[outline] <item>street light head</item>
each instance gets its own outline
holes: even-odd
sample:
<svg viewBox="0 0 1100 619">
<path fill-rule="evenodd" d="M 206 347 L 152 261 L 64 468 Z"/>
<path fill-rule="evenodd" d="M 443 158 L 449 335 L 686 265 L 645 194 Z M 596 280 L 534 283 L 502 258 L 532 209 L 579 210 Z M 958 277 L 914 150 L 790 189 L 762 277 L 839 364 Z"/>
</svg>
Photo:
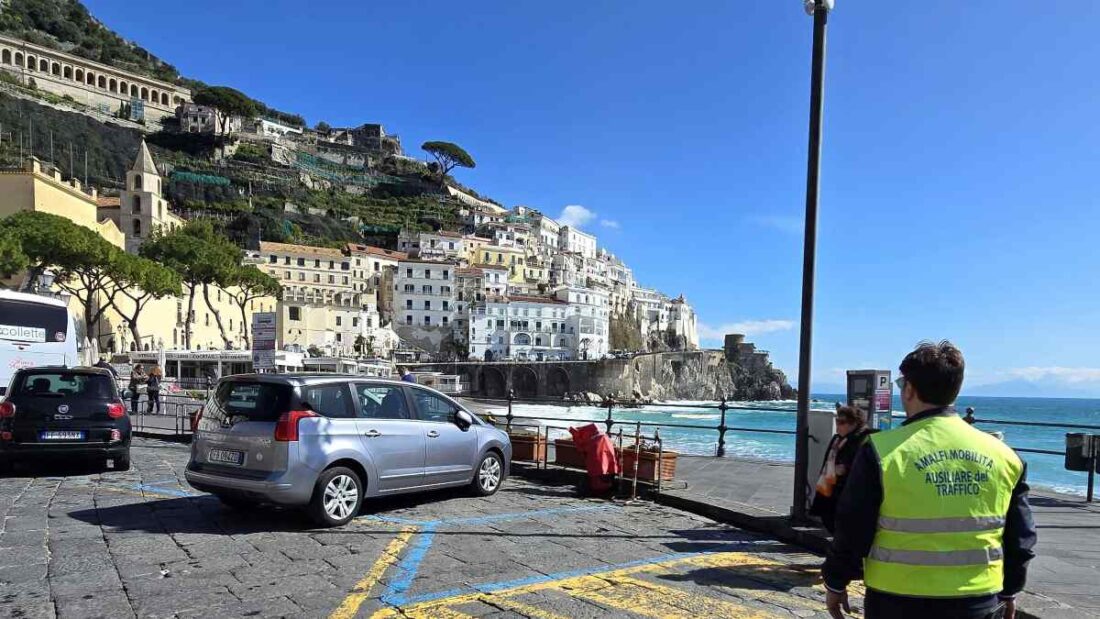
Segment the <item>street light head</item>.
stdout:
<svg viewBox="0 0 1100 619">
<path fill-rule="evenodd" d="M 817 0 L 804 0 L 804 7 L 807 14 L 812 16 L 815 12 L 816 8 Z M 834 0 L 820 0 L 822 5 L 826 12 L 830 12 L 834 7 Z"/>
</svg>

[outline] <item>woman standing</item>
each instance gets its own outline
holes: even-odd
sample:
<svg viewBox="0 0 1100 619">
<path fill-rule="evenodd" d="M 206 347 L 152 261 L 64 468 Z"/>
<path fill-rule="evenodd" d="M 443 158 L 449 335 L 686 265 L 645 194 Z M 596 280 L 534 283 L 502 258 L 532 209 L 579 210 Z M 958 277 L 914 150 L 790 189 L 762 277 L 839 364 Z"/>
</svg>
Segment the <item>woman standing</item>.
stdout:
<svg viewBox="0 0 1100 619">
<path fill-rule="evenodd" d="M 835 510 L 855 458 L 866 436 L 871 432 L 866 425 L 866 414 L 862 409 L 849 406 L 840 406 L 836 412 L 836 433 L 830 442 L 816 486 L 816 491 L 810 513 L 820 517 L 825 528 L 831 533 L 834 529 Z"/>
<path fill-rule="evenodd" d="M 160 390 L 163 377 L 163 372 L 159 365 L 156 365 L 150 370 L 147 382 L 148 406 L 148 413 L 153 414 L 155 405 L 155 414 L 161 414 Z"/>
<path fill-rule="evenodd" d="M 140 386 L 146 383 L 148 378 L 141 364 L 135 364 L 131 371 L 128 387 L 130 392 L 131 406 L 131 415 L 137 414 L 140 394 L 139 391 Z"/>
</svg>

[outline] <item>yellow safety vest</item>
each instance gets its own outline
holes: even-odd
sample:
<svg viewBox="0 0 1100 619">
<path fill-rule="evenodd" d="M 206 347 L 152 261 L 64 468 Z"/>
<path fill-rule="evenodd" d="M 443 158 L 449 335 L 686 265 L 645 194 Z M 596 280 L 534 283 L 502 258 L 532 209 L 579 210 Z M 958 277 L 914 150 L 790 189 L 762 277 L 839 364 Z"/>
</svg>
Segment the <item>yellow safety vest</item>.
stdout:
<svg viewBox="0 0 1100 619">
<path fill-rule="evenodd" d="M 955 414 L 928 417 L 893 430 L 872 435 L 870 440 L 881 462 L 883 497 L 873 544 L 865 563 L 865 583 L 869 589 L 897 595 L 944 598 L 973 596 L 1001 592 L 1003 584 L 1003 531 L 1013 489 L 1022 475 L 1023 464 L 1013 450 L 996 438 L 971 427 Z"/>
</svg>

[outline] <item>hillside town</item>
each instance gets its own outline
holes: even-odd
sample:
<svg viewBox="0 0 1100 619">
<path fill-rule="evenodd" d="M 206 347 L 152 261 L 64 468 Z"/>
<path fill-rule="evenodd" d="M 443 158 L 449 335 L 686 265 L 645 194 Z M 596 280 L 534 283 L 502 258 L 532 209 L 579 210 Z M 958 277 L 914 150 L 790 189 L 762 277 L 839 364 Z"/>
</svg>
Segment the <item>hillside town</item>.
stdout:
<svg viewBox="0 0 1100 619">
<path fill-rule="evenodd" d="M 458 221 L 447 227 L 414 222 L 390 235 L 350 242 L 315 245 L 270 241 L 255 233 L 236 240 L 245 251 L 242 265 L 255 267 L 278 282 L 279 293 L 248 298 L 247 306 L 233 302 L 241 296 L 231 287 L 207 286 L 200 309 L 185 309 L 187 294 L 151 299 L 132 326 L 122 310 L 73 303 L 74 313 L 96 312 L 94 332 L 79 334 L 91 349 L 108 353 L 168 351 L 209 356 L 220 350 L 227 368 L 243 368 L 241 352 L 248 349 L 252 312 L 276 312 L 278 366 L 289 369 L 328 366 L 362 369 L 362 359 L 518 361 L 594 360 L 634 352 L 698 349 L 697 321 L 687 300 L 639 284 L 631 268 L 600 244 L 594 235 L 525 205 L 508 209 L 450 181 L 442 183 L 445 197 L 458 203 Z M 214 157 L 225 159 L 241 148 L 257 149 L 272 161 L 298 170 L 302 179 L 352 193 L 358 190 L 348 171 L 367 175 L 378 160 L 402 161 L 427 173 L 436 166 L 406 155 L 398 138 L 376 123 L 344 128 L 298 126 L 270 116 L 234 114 L 228 107 L 195 103 L 190 89 L 25 41 L 0 35 L 0 69 L 24 86 L 61 97 L 55 104 L 116 124 L 140 126 L 143 134 L 162 132 L 225 138 Z M 34 210 L 58 215 L 91 229 L 125 252 L 136 255 L 151 237 L 180 228 L 196 214 L 171 201 L 167 187 L 181 177 L 178 171 L 171 177 L 142 140 L 121 187 L 96 188 L 63 176 L 58 164 L 29 155 L 0 175 L 5 194 L 15 197 L 0 204 L 0 216 Z M 612 337 L 616 321 L 633 335 L 628 339 Z M 301 208 L 289 201 L 282 206 L 289 214 Z M 348 217 L 365 229 L 374 222 Z"/>
</svg>

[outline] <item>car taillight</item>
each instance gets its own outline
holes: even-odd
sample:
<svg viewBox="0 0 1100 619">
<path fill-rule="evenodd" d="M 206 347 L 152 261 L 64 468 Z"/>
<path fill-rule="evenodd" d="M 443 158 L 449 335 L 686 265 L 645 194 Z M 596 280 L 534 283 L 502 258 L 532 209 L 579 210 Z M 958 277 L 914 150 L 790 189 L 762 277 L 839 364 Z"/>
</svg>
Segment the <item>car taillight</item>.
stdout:
<svg viewBox="0 0 1100 619">
<path fill-rule="evenodd" d="M 8 441 L 12 440 L 13 436 L 12 432 L 5 431 L 4 432 L 0 432 L 0 440 Z"/>
<path fill-rule="evenodd" d="M 283 413 L 279 418 L 276 424 L 274 437 L 276 441 L 285 442 L 289 442 L 298 441 L 299 437 L 298 426 L 299 421 L 304 418 L 317 417 L 316 413 L 306 410 L 297 410 Z"/>
<path fill-rule="evenodd" d="M 11 401 L 5 401 L 0 404 L 0 418 L 9 418 L 14 417 L 16 411 L 16 407 Z"/>
<path fill-rule="evenodd" d="M 108 405 L 108 416 L 113 419 L 118 419 L 124 417 L 126 413 L 125 406 L 119 402 L 115 402 Z"/>
</svg>

